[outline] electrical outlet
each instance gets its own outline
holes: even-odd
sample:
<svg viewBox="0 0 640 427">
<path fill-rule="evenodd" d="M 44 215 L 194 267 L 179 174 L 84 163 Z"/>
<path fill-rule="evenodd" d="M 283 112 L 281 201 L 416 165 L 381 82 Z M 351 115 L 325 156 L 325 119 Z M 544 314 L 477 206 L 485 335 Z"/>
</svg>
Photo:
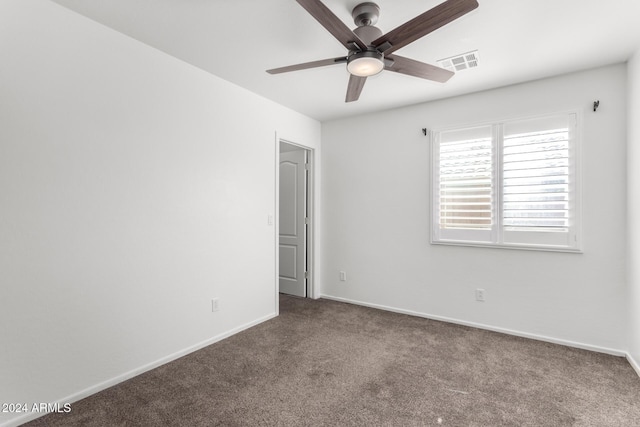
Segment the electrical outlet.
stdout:
<svg viewBox="0 0 640 427">
<path fill-rule="evenodd" d="M 478 288 L 477 290 L 476 288 L 476 300 L 482 302 L 486 301 L 485 300 L 485 290 L 483 289 Z"/>
<path fill-rule="evenodd" d="M 216 312 L 219 311 L 219 299 L 217 298 L 215 298 L 211 300 L 211 306 L 212 312 Z"/>
<path fill-rule="evenodd" d="M 346 272 L 344 271 L 340 271 L 339 273 L 340 281 L 346 281 L 347 279 Z"/>
</svg>

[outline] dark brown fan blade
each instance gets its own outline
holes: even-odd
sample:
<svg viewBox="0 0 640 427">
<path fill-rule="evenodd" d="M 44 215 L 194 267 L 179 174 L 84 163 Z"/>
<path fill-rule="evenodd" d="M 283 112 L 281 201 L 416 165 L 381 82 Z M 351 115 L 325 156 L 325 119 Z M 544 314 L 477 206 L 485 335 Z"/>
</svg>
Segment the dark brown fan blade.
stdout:
<svg viewBox="0 0 640 427">
<path fill-rule="evenodd" d="M 478 7 L 478 0 L 448 0 L 435 7 L 400 26 L 377 39 L 373 41 L 373 45 L 387 55 L 432 32 L 450 22 L 462 16 Z"/>
<path fill-rule="evenodd" d="M 327 66 L 347 62 L 347 57 L 339 57 L 335 58 L 315 61 L 304 63 L 273 69 L 267 70 L 268 73 L 273 74 L 285 73 L 288 72 L 306 69 Z"/>
<path fill-rule="evenodd" d="M 304 8 L 326 29 L 341 43 L 349 50 L 354 50 L 354 43 L 361 50 L 366 50 L 367 48 L 366 44 L 355 34 L 329 9 L 319 0 L 295 0 Z"/>
<path fill-rule="evenodd" d="M 361 77 L 353 75 L 350 75 L 345 102 L 350 102 L 357 101 L 359 98 L 365 83 L 368 77 Z"/>
<path fill-rule="evenodd" d="M 412 76 L 430 80 L 443 83 L 449 80 L 455 73 L 445 69 L 411 59 L 396 55 L 389 55 L 384 59 L 389 59 L 393 61 L 393 64 L 385 66 L 385 70 L 391 71 Z"/>
</svg>

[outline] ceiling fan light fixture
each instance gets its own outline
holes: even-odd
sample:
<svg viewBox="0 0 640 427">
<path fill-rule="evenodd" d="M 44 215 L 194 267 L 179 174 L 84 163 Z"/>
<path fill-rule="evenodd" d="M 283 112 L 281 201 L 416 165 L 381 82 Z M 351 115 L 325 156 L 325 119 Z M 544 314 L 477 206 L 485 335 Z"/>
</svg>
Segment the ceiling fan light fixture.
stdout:
<svg viewBox="0 0 640 427">
<path fill-rule="evenodd" d="M 383 54 L 374 50 L 369 50 L 367 51 L 357 52 L 348 57 L 347 69 L 350 74 L 361 77 L 367 77 L 375 75 L 381 72 L 384 68 Z"/>
</svg>

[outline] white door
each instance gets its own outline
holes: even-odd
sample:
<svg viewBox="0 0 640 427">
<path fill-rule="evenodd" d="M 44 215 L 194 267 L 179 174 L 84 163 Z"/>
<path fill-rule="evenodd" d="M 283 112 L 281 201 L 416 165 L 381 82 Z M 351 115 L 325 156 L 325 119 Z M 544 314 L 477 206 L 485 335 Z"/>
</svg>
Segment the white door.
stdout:
<svg viewBox="0 0 640 427">
<path fill-rule="evenodd" d="M 305 222 L 306 212 L 306 179 L 305 164 L 306 150 L 299 150 L 280 153 L 279 220 L 279 284 L 280 292 L 297 296 L 306 297 L 306 280 L 305 276 L 306 244 Z"/>
</svg>

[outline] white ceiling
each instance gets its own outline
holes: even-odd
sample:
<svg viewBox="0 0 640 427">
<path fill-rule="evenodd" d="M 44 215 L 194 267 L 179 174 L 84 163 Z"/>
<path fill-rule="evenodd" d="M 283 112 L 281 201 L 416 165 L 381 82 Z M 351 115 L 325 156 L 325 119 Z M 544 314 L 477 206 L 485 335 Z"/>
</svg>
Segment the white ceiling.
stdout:
<svg viewBox="0 0 640 427">
<path fill-rule="evenodd" d="M 344 103 L 348 75 L 344 64 L 277 75 L 266 74 L 266 69 L 346 55 L 344 47 L 336 40 L 294 0 L 52 0 L 92 19 L 222 78 L 313 118 L 322 121 L 444 98 L 624 61 L 640 46 L 640 0 L 478 0 L 480 5 L 477 9 L 398 51 L 400 55 L 436 65 L 436 60 L 478 49 L 480 60 L 480 67 L 459 72 L 447 83 L 441 84 L 386 71 L 369 79 L 358 102 Z M 376 0 L 382 11 L 377 26 L 385 33 L 442 2 L 442 0 Z M 361 0 L 322 0 L 350 29 L 355 27 L 350 12 Z"/>
</svg>

